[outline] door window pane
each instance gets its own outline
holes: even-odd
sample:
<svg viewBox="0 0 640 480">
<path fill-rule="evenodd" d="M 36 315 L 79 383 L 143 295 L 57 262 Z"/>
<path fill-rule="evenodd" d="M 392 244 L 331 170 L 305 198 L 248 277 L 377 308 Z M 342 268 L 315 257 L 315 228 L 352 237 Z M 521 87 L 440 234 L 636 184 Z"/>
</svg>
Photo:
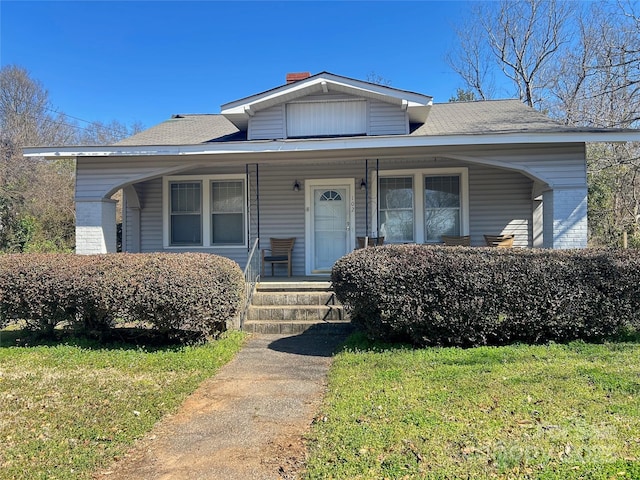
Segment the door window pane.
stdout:
<svg viewBox="0 0 640 480">
<path fill-rule="evenodd" d="M 453 176 L 428 176 L 424 178 L 425 186 L 425 242 L 440 242 L 443 235 L 451 235 L 456 236 L 460 235 L 461 228 L 460 221 L 460 178 L 457 174 Z"/>
<path fill-rule="evenodd" d="M 385 243 L 393 243 L 414 242 L 414 211 L 413 188 L 413 177 L 384 177 L 380 179 L 380 235 L 385 237 Z"/>
<path fill-rule="evenodd" d="M 226 244 L 244 244 L 245 225 L 244 218 L 244 185 L 242 181 L 213 181 L 211 184 L 211 241 L 212 245 Z"/>
<path fill-rule="evenodd" d="M 201 194 L 202 186 L 200 182 L 172 182 L 170 185 L 170 244 L 179 246 L 202 245 L 202 231 Z"/>
</svg>

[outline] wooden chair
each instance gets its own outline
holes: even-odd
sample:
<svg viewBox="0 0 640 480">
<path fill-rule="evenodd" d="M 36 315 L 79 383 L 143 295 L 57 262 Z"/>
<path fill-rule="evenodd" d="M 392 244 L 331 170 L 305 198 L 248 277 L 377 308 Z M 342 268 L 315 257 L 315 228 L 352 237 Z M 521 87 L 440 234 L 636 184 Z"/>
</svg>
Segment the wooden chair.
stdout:
<svg viewBox="0 0 640 480">
<path fill-rule="evenodd" d="M 509 234 L 507 235 L 484 235 L 485 241 L 487 246 L 492 247 L 505 248 L 509 248 L 513 247 L 514 240 L 515 236 L 514 234 Z"/>
<path fill-rule="evenodd" d="M 288 270 L 288 276 L 292 277 L 292 253 L 295 241 L 295 238 L 270 238 L 270 249 L 262 249 L 262 276 L 265 276 L 265 263 L 271 263 L 272 275 L 274 277 L 274 264 L 287 264 Z M 265 253 L 269 251 L 269 256 Z"/>
<path fill-rule="evenodd" d="M 470 236 L 442 236 L 441 239 L 445 246 L 470 246 Z"/>
<path fill-rule="evenodd" d="M 368 239 L 367 246 L 370 247 L 379 246 L 383 245 L 385 237 L 369 237 Z M 357 237 L 358 246 L 357 248 L 359 249 L 364 248 L 365 244 L 365 238 L 367 237 Z"/>
</svg>

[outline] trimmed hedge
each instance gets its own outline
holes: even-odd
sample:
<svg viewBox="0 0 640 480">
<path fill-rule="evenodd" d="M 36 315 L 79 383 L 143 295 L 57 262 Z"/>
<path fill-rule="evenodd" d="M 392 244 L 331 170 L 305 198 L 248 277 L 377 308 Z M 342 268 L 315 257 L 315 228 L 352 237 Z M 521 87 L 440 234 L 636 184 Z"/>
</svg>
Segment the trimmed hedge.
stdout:
<svg viewBox="0 0 640 480">
<path fill-rule="evenodd" d="M 640 327 L 640 254 L 636 251 L 500 249 L 411 245 L 391 245 L 370 249 L 357 250 L 339 260 L 333 268 L 332 279 L 336 295 L 349 311 L 353 322 L 372 338 L 409 342 L 418 346 L 437 345 L 455 345 L 462 346 L 495 345 L 518 342 L 537 343 L 578 339 L 595 340 L 618 334 L 627 326 Z"/>
<path fill-rule="evenodd" d="M 57 325 L 65 323 L 76 329 L 87 331 L 101 331 L 126 322 L 142 322 L 162 331 L 186 330 L 208 335 L 214 335 L 226 329 L 226 323 L 238 313 L 244 293 L 244 277 L 238 265 L 229 259 L 213 255 L 185 253 L 181 254 L 117 254 L 86 256 L 67 254 L 20 254 L 0 256 L 0 326 L 13 319 L 25 320 L 29 328 L 50 334 Z"/>
</svg>

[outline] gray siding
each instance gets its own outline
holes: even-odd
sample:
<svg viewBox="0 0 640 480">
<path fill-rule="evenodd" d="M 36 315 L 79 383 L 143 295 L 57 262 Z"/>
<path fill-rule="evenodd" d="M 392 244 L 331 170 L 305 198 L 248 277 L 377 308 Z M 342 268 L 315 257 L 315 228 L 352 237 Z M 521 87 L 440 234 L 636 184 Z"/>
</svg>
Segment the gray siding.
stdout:
<svg viewBox="0 0 640 480">
<path fill-rule="evenodd" d="M 372 100 L 369 103 L 369 128 L 368 133 L 373 136 L 378 135 L 384 135 L 409 134 L 408 114 L 398 106 L 378 101 Z"/>
<path fill-rule="evenodd" d="M 249 140 L 260 139 L 280 139 L 286 136 L 284 105 L 279 105 L 257 112 L 254 116 L 250 118 L 247 135 Z"/>
<path fill-rule="evenodd" d="M 368 100 L 367 131 L 369 135 L 392 135 L 409 133 L 408 113 L 402 110 L 399 105 L 390 104 L 376 100 Z M 249 120 L 248 139 L 252 140 L 279 139 L 286 137 L 286 106 L 282 104 L 259 111 Z M 328 94 L 324 95 L 311 95 L 295 101 L 297 103 L 307 101 L 336 101 L 354 98 L 345 94 Z"/>
<path fill-rule="evenodd" d="M 531 246 L 532 206 L 531 193 L 532 181 L 520 174 L 502 170 L 483 167 L 471 167 L 469 171 L 469 222 L 472 245 L 484 245 L 485 241 L 483 235 L 515 234 L 514 245 L 524 247 Z"/>
</svg>

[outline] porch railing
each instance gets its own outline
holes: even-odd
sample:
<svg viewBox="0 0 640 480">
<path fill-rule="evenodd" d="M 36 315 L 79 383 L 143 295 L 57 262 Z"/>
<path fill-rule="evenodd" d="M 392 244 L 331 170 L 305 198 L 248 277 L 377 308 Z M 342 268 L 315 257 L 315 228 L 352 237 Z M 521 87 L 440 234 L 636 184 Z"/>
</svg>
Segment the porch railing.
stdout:
<svg viewBox="0 0 640 480">
<path fill-rule="evenodd" d="M 253 295 L 255 291 L 256 285 L 260 277 L 260 258 L 258 244 L 259 246 L 259 238 L 256 238 L 247 259 L 247 263 L 244 270 L 245 284 L 245 302 L 240 317 L 240 323 L 239 327 L 242 331 L 249 308 L 252 302 Z"/>
</svg>

